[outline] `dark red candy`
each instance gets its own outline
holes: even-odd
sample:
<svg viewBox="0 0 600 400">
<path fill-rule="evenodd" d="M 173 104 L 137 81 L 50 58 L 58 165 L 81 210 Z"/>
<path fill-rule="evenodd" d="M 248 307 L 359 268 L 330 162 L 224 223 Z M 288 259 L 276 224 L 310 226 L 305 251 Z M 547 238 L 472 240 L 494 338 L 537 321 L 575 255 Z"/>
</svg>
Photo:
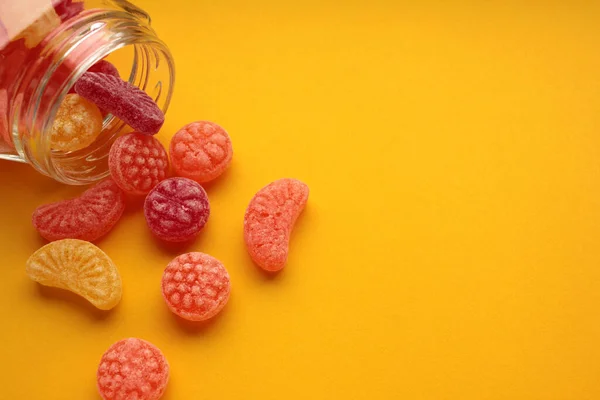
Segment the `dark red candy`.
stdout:
<svg viewBox="0 0 600 400">
<path fill-rule="evenodd" d="M 80 1 L 66 0 L 54 0 L 53 2 L 55 11 L 57 15 L 61 18 L 62 22 L 64 22 L 76 16 L 81 13 L 84 9 L 84 3 Z"/>
<path fill-rule="evenodd" d="M 150 96 L 140 89 L 117 77 L 101 73 L 87 72 L 75 83 L 75 90 L 78 94 L 94 103 L 100 108 L 118 117 L 138 132 L 149 134 L 157 134 L 164 122 L 164 114 Z"/>
<path fill-rule="evenodd" d="M 116 67 L 111 63 L 105 60 L 100 60 L 91 66 L 86 72 L 91 72 L 107 74 L 113 76 L 120 78 L 120 75 Z M 75 89 L 76 88 L 72 87 L 68 93 L 75 93 Z"/>
</svg>

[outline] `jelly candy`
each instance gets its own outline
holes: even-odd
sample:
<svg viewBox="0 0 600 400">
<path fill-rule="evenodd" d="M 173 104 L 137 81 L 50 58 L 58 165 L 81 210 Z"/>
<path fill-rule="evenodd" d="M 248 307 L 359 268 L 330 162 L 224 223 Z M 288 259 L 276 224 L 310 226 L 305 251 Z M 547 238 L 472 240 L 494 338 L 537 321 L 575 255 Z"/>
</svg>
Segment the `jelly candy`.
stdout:
<svg viewBox="0 0 600 400">
<path fill-rule="evenodd" d="M 288 254 L 290 235 L 296 220 L 304 208 L 308 199 L 309 191 L 308 186 L 300 181 L 293 179 L 280 179 L 261 189 L 252 199 L 247 209 L 244 220 L 244 236 L 247 249 L 252 259 L 263 269 L 269 271 L 278 271 L 285 266 Z"/>
<path fill-rule="evenodd" d="M 195 180 L 200 183 L 208 182 L 216 178 L 223 173 L 231 161 L 233 151 L 230 138 L 225 130 L 215 123 L 204 121 L 190 123 L 185 126 L 174 135 L 171 141 L 169 150 L 172 164 L 177 175 Z"/>
<path fill-rule="evenodd" d="M 116 67 L 111 63 L 105 60 L 100 60 L 92 65 L 86 72 L 92 72 L 106 74 L 117 77 L 120 79 L 120 75 Z M 70 89 L 69 93 L 75 93 L 75 88 L 74 86 Z"/>
<path fill-rule="evenodd" d="M 122 291 L 121 279 L 116 267 L 110 258 L 100 249 L 91 243 L 85 241 L 73 239 L 65 239 L 50 243 L 37 250 L 28 260 L 26 264 L 26 272 L 31 279 L 43 285 L 69 290 L 85 298 L 96 307 L 102 310 L 108 310 L 116 306 L 121 299 Z"/>
<path fill-rule="evenodd" d="M 157 139 L 151 136 L 135 132 L 121 137 L 114 142 L 109 153 L 109 169 L 112 177 L 119 186 L 126 192 L 139 195 L 146 194 L 161 181 L 166 178 L 168 171 L 168 157 L 166 151 L 161 143 Z"/>
<path fill-rule="evenodd" d="M 146 197 L 144 205 L 144 212 L 147 223 L 151 231 L 160 239 L 171 242 L 181 242 L 194 238 L 205 225 L 210 215 L 210 208 L 207 195 L 203 188 L 196 182 L 189 179 L 176 177 L 163 180 Z"/>
<path fill-rule="evenodd" d="M 101 113 L 96 105 L 77 94 L 68 94 L 64 99 L 59 108 L 53 123 L 50 135 L 50 145 L 53 150 L 64 151 L 76 151 L 85 148 L 95 141 L 101 132 L 103 122 Z"/>
<path fill-rule="evenodd" d="M 136 338 L 129 338 L 118 341 L 108 348 L 101 358 L 97 373 L 97 384 L 100 395 L 105 400 L 158 400 L 164 394 L 169 378 L 169 365 L 163 353 L 154 345 L 144 340 Z"/>
<path fill-rule="evenodd" d="M 17 35 L 15 39 L 25 38 L 25 46 L 30 49 L 35 47 L 45 39 L 48 34 L 58 27 L 61 23 L 61 19 L 53 8 L 50 8 L 24 30 Z"/>
<path fill-rule="evenodd" d="M 198 252 L 191 252 L 177 257 L 168 264 L 163 274 L 162 281 L 162 294 L 170 310 L 178 316 L 191 321 L 203 321 L 211 318 L 220 312 L 228 301 L 230 290 L 230 279 L 227 271 L 221 262 L 212 256 Z"/>
<path fill-rule="evenodd" d="M 100 108 L 109 112 L 122 120 L 138 132 L 149 134 L 154 134 L 158 132 L 164 123 L 164 114 L 150 96 L 140 89 L 124 81 L 117 77 L 105 74 L 92 72 L 87 72 L 75 83 L 75 91 L 79 94 L 93 102 Z"/>
<path fill-rule="evenodd" d="M 112 179 L 100 183 L 84 192 L 80 197 L 40 206 L 33 213 L 32 222 L 36 230 L 45 238 L 50 241 L 68 238 L 79 239 L 90 241 L 94 241 L 110 231 L 119 220 L 125 208 L 125 197 L 123 192 Z"/>
</svg>

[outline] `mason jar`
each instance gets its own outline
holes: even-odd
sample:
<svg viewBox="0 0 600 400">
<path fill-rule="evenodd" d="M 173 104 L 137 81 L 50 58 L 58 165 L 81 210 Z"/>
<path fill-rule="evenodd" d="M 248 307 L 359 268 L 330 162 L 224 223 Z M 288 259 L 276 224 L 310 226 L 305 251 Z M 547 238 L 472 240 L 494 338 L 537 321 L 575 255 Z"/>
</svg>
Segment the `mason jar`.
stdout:
<svg viewBox="0 0 600 400">
<path fill-rule="evenodd" d="M 65 184 L 88 184 L 108 176 L 108 152 L 114 140 L 129 129 L 124 122 L 110 114 L 103 116 L 102 131 L 92 144 L 75 151 L 58 151 L 50 146 L 50 132 L 59 107 L 77 80 L 93 65 L 101 60 L 107 60 L 116 66 L 122 79 L 144 90 L 166 114 L 170 102 L 175 79 L 174 62 L 168 47 L 161 41 L 151 26 L 150 15 L 126 0 L 48 0 L 3 0 L 0 11 L 0 158 L 27 163 L 41 173 Z M 23 2 L 28 4 L 28 10 L 21 10 Z M 22 27 L 13 22 L 23 20 Z"/>
</svg>

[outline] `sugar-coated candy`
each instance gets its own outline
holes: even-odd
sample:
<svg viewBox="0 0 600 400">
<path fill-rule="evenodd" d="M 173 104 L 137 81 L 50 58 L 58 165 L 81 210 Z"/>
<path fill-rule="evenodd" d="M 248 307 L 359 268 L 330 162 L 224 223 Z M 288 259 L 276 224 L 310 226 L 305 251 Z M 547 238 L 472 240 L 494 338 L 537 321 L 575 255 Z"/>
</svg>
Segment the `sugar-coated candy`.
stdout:
<svg viewBox="0 0 600 400">
<path fill-rule="evenodd" d="M 175 177 L 164 180 L 154 187 L 146 197 L 144 205 L 144 212 L 147 223 L 154 235 L 163 240 L 171 242 L 180 242 L 189 240 L 195 237 L 205 225 L 210 215 L 210 209 L 208 197 L 203 188 L 196 182 L 186 178 Z"/>
<path fill-rule="evenodd" d="M 141 195 L 146 194 L 155 186 L 167 176 L 169 166 L 167 153 L 164 147 L 157 139 L 151 136 L 135 132 L 123 136 L 117 139 L 112 146 L 109 153 L 109 169 L 112 177 L 120 188 L 129 193 Z"/>
<path fill-rule="evenodd" d="M 100 60 L 93 65 L 86 71 L 90 72 L 106 74 L 117 77 L 120 79 L 120 75 L 116 67 L 111 63 L 105 60 Z M 70 89 L 69 93 L 75 93 L 75 88 L 74 86 Z"/>
<path fill-rule="evenodd" d="M 14 38 L 16 39 L 25 38 L 25 46 L 30 49 L 36 47 L 44 38 L 61 24 L 61 19 L 57 14 L 54 8 L 49 8 L 31 24 Z"/>
<path fill-rule="evenodd" d="M 33 225 L 42 237 L 50 241 L 68 238 L 94 241 L 109 232 L 119 220 L 125 208 L 125 194 L 112 179 L 108 179 L 87 190 L 78 198 L 56 202 L 38 207 L 34 212 L 32 218 Z"/>
<path fill-rule="evenodd" d="M 205 183 L 215 179 L 225 171 L 231 161 L 233 153 L 232 144 L 229 136 L 225 130 L 217 124 L 206 121 L 197 121 L 189 124 L 180 129 L 172 138 L 169 151 L 173 167 L 177 175 L 195 180 L 200 183 Z"/>
<path fill-rule="evenodd" d="M 169 309 L 178 316 L 191 321 L 202 321 L 210 319 L 221 311 L 227 302 L 230 294 L 230 280 L 228 272 L 220 261 L 209 255 L 199 252 L 192 252 L 178 256 L 167 265 L 162 278 L 162 294 Z"/>
<path fill-rule="evenodd" d="M 50 243 L 37 250 L 28 260 L 26 264 L 26 272 L 31 279 L 43 285 L 69 290 L 83 297 L 96 307 L 102 310 L 108 310 L 116 306 L 121 299 L 122 291 L 121 279 L 116 267 L 110 258 L 100 249 L 89 242 L 73 239 L 65 239 Z"/>
<path fill-rule="evenodd" d="M 102 399 L 107 400 L 156 400 L 160 399 L 166 388 L 169 378 L 169 364 L 161 351 L 151 343 L 137 338 L 127 338 L 119 341 L 110 346 L 102 356 L 97 372 L 97 386 Z"/>
<path fill-rule="evenodd" d="M 164 115 L 162 111 L 150 96 L 140 89 L 114 76 L 101 73 L 87 72 L 75 83 L 75 91 L 79 94 L 93 102 L 100 108 L 109 112 L 123 121 L 137 131 L 148 134 L 154 134 L 158 132 L 164 123 Z"/>
<path fill-rule="evenodd" d="M 52 149 L 66 152 L 69 151 L 76 151 L 85 148 L 94 142 L 101 132 L 103 121 L 101 113 L 97 106 L 88 100 L 77 94 L 69 94 L 65 96 L 58 110 L 51 129 L 50 136 L 50 145 Z"/>
<path fill-rule="evenodd" d="M 277 271 L 283 268 L 287 261 L 290 236 L 296 220 L 303 210 L 308 199 L 309 191 L 308 186 L 299 180 L 291 179 L 280 179 L 261 189 L 252 199 L 246 211 L 244 221 L 244 236 L 247 249 L 254 262 L 266 271 Z"/>
</svg>

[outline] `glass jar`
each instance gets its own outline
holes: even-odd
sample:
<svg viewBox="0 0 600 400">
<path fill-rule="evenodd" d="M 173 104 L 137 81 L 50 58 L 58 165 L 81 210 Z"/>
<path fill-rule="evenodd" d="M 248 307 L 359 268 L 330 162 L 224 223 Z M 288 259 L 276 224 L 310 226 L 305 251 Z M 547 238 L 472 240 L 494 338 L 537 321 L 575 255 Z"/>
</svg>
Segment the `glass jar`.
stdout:
<svg viewBox="0 0 600 400">
<path fill-rule="evenodd" d="M 150 18 L 144 11 L 125 0 L 51 0 L 35 0 L 48 2 L 48 6 L 33 24 L 10 41 L 0 52 L 0 158 L 28 163 L 42 173 L 66 184 L 87 184 L 108 176 L 108 152 L 115 139 L 129 129 L 121 120 L 109 114 L 104 116 L 102 133 L 92 144 L 80 150 L 67 152 L 53 150 L 50 145 L 50 131 L 60 104 L 76 81 L 96 62 L 105 59 L 116 66 L 122 78 L 143 90 L 166 112 L 171 99 L 174 82 L 174 63 L 169 50 L 152 29 Z M 0 46 L 2 46 L 2 35 L 0 31 Z"/>
</svg>

